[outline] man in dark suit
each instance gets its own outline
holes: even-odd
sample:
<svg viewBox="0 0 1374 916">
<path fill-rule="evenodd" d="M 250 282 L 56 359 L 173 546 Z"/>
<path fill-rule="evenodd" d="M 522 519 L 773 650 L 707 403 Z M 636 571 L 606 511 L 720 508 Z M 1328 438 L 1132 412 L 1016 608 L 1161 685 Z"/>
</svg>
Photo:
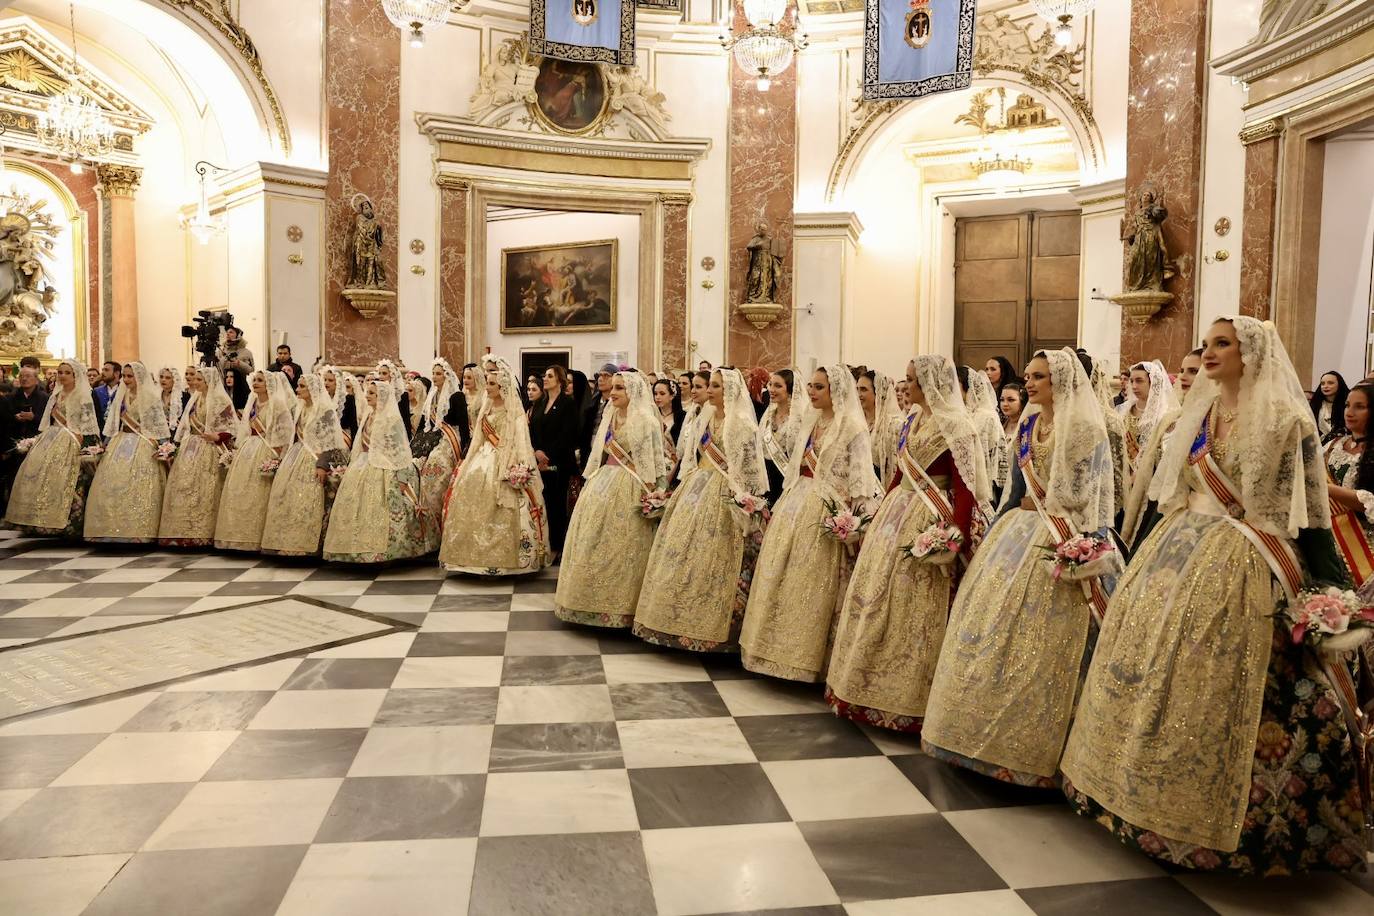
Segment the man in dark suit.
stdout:
<svg viewBox="0 0 1374 916">
<path fill-rule="evenodd" d="M 597 391 L 597 397 L 585 410 L 583 415 L 581 443 L 584 467 L 591 454 L 591 444 L 599 429 L 604 412 L 609 409 L 611 388 L 613 376 L 619 371 L 619 367 L 612 363 L 605 363 L 597 373 L 595 380 Z"/>
<path fill-rule="evenodd" d="M 294 362 L 291 349 L 287 344 L 277 346 L 275 361 L 268 366 L 269 371 L 281 372 L 287 379 L 293 391 L 297 389 L 298 384 L 303 372 L 302 368 Z"/>
<path fill-rule="evenodd" d="M 39 382 L 38 370 L 26 365 L 20 369 L 14 391 L 4 399 L 3 406 L 0 410 L 0 504 L 7 504 L 11 484 L 24 457 L 15 447 L 19 441 L 36 436 L 48 397 L 46 390 Z"/>
</svg>

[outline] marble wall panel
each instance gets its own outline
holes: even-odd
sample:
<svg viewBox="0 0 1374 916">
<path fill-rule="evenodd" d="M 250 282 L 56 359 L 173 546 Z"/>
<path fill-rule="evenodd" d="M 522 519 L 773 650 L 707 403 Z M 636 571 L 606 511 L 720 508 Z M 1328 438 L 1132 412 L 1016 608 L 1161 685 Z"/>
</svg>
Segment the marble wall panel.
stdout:
<svg viewBox="0 0 1374 916">
<path fill-rule="evenodd" d="M 687 199 L 670 198 L 665 200 L 663 210 L 663 274 L 661 323 L 662 333 L 661 358 L 656 368 L 672 368 L 686 367 L 688 344 L 687 321 L 687 304 L 689 275 L 688 252 L 688 217 L 689 203 Z"/>
<path fill-rule="evenodd" d="M 348 276 L 348 242 L 355 214 L 350 201 L 359 192 L 374 200 L 383 231 L 383 261 L 390 289 L 396 289 L 397 268 L 401 37 L 377 3 L 342 0 L 328 0 L 325 52 L 325 95 L 329 160 L 326 194 L 326 310 L 324 351 L 329 361 L 341 365 L 365 365 L 399 353 L 397 318 L 394 308 L 365 320 L 342 299 L 341 290 Z"/>
<path fill-rule="evenodd" d="M 793 206 L 796 184 L 797 70 L 794 65 L 773 79 L 770 90 L 760 92 L 753 77 L 731 62 L 731 107 L 729 127 L 729 237 L 726 362 L 739 367 L 760 366 L 773 368 L 792 365 L 793 312 Z M 760 331 L 735 311 L 744 296 L 748 264 L 747 246 L 760 220 L 766 221 L 785 256 L 776 298 L 786 311 L 766 329 Z"/>
<path fill-rule="evenodd" d="M 1176 298 L 1145 326 L 1123 318 L 1121 346 L 1122 365 L 1157 357 L 1172 367 L 1195 343 L 1194 293 L 1197 259 L 1197 221 L 1200 215 L 1203 124 L 1203 94 L 1205 79 L 1207 22 L 1207 0 L 1135 0 L 1131 5 L 1127 123 L 1127 220 L 1131 218 L 1141 187 L 1149 181 L 1163 196 L 1169 215 L 1162 228 L 1169 256 L 1177 261 L 1177 274 L 1164 285 Z"/>
<path fill-rule="evenodd" d="M 466 361 L 466 323 L 467 221 L 469 186 L 464 182 L 444 182 L 440 188 L 440 249 L 438 255 L 439 283 L 439 337 L 437 350 L 458 372 Z"/>
<path fill-rule="evenodd" d="M 1276 135 L 1249 144 L 1245 149 L 1245 180 L 1241 251 L 1240 286 L 1240 310 L 1242 314 L 1263 319 L 1271 317 L 1270 309 L 1274 266 L 1274 248 L 1277 211 L 1276 202 L 1280 138 Z"/>
</svg>

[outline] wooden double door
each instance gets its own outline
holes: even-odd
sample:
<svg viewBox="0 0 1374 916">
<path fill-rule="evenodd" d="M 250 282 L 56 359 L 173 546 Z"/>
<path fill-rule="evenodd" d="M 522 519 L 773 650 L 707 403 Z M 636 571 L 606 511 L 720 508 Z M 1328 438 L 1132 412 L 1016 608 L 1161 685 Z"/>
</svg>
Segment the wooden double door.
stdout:
<svg viewBox="0 0 1374 916">
<path fill-rule="evenodd" d="M 1075 211 L 1033 211 L 1016 214 L 960 218 L 956 220 L 955 267 L 955 355 L 960 364 L 982 369 L 989 357 L 1006 356 L 1020 374 L 1035 351 L 1077 345 L 1079 299 L 1080 212 Z"/>
</svg>

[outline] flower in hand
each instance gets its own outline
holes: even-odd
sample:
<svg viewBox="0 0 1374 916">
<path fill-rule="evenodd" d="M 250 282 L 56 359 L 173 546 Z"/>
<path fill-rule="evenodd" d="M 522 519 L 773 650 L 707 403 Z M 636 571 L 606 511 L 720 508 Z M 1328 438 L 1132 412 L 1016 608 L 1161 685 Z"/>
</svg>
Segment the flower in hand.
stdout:
<svg viewBox="0 0 1374 916">
<path fill-rule="evenodd" d="M 1119 570 L 1119 561 L 1115 547 L 1108 538 L 1091 535 L 1081 535 L 1068 538 L 1053 548 L 1044 548 L 1049 552 L 1054 564 L 1052 576 L 1055 580 L 1079 581 Z"/>
<path fill-rule="evenodd" d="M 506 482 L 511 486 L 517 489 L 523 489 L 532 477 L 532 469 L 524 465 L 512 465 L 508 471 L 506 478 Z"/>
<path fill-rule="evenodd" d="M 157 459 L 166 462 L 170 462 L 176 454 L 178 446 L 174 441 L 168 441 L 160 444 L 157 449 L 155 454 Z"/>
<path fill-rule="evenodd" d="M 641 512 L 644 517 L 652 519 L 661 516 L 670 496 L 663 490 L 654 490 L 644 494 L 641 498 Z"/>
</svg>

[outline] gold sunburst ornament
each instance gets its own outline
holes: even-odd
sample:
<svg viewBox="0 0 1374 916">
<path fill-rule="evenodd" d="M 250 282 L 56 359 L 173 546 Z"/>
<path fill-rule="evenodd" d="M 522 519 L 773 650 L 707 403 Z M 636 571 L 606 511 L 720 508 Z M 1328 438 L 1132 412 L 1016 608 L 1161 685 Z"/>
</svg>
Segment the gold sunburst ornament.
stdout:
<svg viewBox="0 0 1374 916">
<path fill-rule="evenodd" d="M 11 49 L 0 54 L 0 84 L 19 91 L 43 95 L 58 95 L 67 88 L 67 82 L 25 51 L 21 49 Z"/>
</svg>

